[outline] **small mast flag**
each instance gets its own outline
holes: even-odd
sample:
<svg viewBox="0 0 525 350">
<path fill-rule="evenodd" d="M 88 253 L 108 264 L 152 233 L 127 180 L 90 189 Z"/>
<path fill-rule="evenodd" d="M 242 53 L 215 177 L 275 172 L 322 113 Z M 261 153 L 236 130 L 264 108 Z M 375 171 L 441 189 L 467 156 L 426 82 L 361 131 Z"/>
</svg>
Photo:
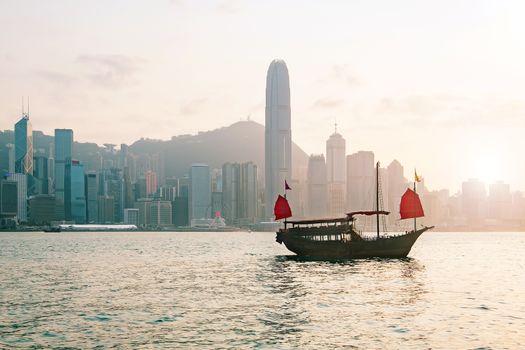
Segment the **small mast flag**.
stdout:
<svg viewBox="0 0 525 350">
<path fill-rule="evenodd" d="M 288 184 L 286 180 L 285 181 L 285 190 L 291 190 L 291 188 Z"/>
<path fill-rule="evenodd" d="M 415 182 L 421 182 L 421 178 L 422 177 L 418 176 L 416 169 L 414 173 Z"/>
</svg>

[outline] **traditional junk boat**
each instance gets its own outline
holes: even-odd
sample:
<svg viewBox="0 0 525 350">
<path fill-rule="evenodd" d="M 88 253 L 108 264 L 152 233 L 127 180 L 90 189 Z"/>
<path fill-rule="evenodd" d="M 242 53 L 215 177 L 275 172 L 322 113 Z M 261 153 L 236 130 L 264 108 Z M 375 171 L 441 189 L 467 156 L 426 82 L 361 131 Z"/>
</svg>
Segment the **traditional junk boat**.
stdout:
<svg viewBox="0 0 525 350">
<path fill-rule="evenodd" d="M 377 257 L 382 258 L 403 258 L 408 255 L 413 245 L 421 234 L 435 226 L 425 226 L 418 230 L 416 226 L 416 218 L 425 216 L 415 185 L 419 178 L 415 174 L 414 190 L 408 188 L 401 199 L 400 208 L 401 219 L 414 219 L 414 229 L 397 235 L 380 235 L 380 216 L 390 214 L 380 209 L 379 166 L 379 161 L 376 165 L 376 205 L 374 211 L 359 211 L 347 213 L 345 217 L 330 219 L 304 220 L 298 221 L 285 221 L 293 215 L 285 195 L 279 195 L 274 208 L 276 219 L 285 219 L 284 228 L 277 231 L 276 242 L 283 244 L 291 251 L 301 257 L 312 259 L 348 259 Z M 371 216 L 375 214 L 377 231 L 375 236 L 368 237 L 355 228 L 355 220 L 358 215 Z M 287 183 L 285 188 L 289 189 Z"/>
</svg>

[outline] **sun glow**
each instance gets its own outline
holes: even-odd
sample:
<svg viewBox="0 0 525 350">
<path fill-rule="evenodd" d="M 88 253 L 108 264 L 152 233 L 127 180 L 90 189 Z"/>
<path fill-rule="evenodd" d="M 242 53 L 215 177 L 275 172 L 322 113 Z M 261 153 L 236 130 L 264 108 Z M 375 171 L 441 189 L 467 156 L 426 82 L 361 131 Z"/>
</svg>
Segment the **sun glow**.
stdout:
<svg viewBox="0 0 525 350">
<path fill-rule="evenodd" d="M 508 181 L 509 171 L 509 166 L 508 159 L 509 155 L 505 139 L 493 133 L 485 133 L 477 136 L 475 140 L 471 140 L 465 159 L 465 164 L 468 176 L 471 178 L 476 178 L 488 185 L 497 181 Z"/>
</svg>

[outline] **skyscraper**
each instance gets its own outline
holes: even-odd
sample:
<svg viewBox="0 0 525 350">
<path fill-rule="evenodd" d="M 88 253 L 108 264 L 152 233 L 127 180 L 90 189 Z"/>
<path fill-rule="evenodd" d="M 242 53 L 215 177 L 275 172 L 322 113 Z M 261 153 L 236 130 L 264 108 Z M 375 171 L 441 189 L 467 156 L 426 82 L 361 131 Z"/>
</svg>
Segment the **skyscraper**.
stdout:
<svg viewBox="0 0 525 350">
<path fill-rule="evenodd" d="M 96 172 L 90 172 L 85 175 L 85 187 L 86 201 L 87 223 L 99 223 L 98 212 L 98 196 L 99 192 L 98 190 L 99 186 L 98 181 L 98 176 Z"/>
<path fill-rule="evenodd" d="M 205 164 L 192 164 L 190 171 L 190 185 L 189 202 L 190 220 L 196 220 L 206 218 L 211 218 L 211 198 L 210 175 L 209 166 Z"/>
<path fill-rule="evenodd" d="M 70 161 L 72 157 L 73 139 L 73 131 L 70 129 L 55 129 L 54 145 L 55 157 L 54 155 L 55 163 L 55 182 L 54 180 L 55 189 L 57 216 L 58 220 L 65 220 L 65 169 L 67 161 Z"/>
<path fill-rule="evenodd" d="M 283 60 L 273 60 L 268 68 L 266 86 L 265 129 L 265 197 L 266 207 L 265 211 L 267 219 L 273 216 L 273 203 L 279 193 L 284 192 L 284 184 L 285 180 L 291 182 L 292 171 L 291 166 L 291 149 L 292 145 L 291 138 L 291 119 L 290 96 L 289 78 L 288 71 L 286 64 Z"/>
<path fill-rule="evenodd" d="M 85 183 L 84 165 L 77 160 L 70 160 L 66 163 L 65 170 L 65 219 L 68 221 L 73 221 L 76 223 L 86 223 L 86 206 Z"/>
<path fill-rule="evenodd" d="M 346 208 L 345 194 L 346 190 L 346 140 L 337 132 L 337 128 L 335 131 L 326 142 L 327 168 L 328 205 L 328 212 L 330 216 L 336 217 L 340 216 L 345 212 Z"/>
<path fill-rule="evenodd" d="M 29 120 L 29 114 L 23 114 L 23 117 L 15 125 L 15 172 L 17 173 L 33 175 L 33 145 L 32 126 Z"/>
<path fill-rule="evenodd" d="M 311 155 L 309 159 L 307 180 L 308 184 L 307 209 L 307 215 L 312 218 L 313 217 L 321 218 L 326 216 L 327 210 L 327 180 L 326 165 L 324 155 Z"/>
<path fill-rule="evenodd" d="M 375 207 L 375 188 L 375 174 L 374 153 L 370 151 L 360 151 L 358 152 L 347 156 L 347 206 L 350 211 L 369 210 L 373 210 Z"/>
</svg>

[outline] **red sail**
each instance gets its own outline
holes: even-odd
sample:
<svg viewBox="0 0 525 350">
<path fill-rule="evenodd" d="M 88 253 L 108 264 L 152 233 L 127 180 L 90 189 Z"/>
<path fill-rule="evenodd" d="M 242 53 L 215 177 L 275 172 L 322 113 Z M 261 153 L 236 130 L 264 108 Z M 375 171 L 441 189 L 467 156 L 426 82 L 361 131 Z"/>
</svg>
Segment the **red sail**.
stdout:
<svg viewBox="0 0 525 350">
<path fill-rule="evenodd" d="M 288 203 L 288 202 L 283 196 L 279 195 L 275 203 L 274 209 L 275 219 L 276 220 L 291 217 L 292 215 L 291 209 Z"/>
<path fill-rule="evenodd" d="M 400 213 L 401 219 L 415 218 L 424 216 L 424 213 L 420 199 L 417 193 L 410 189 L 408 189 L 404 194 L 401 199 L 400 208 Z"/>
</svg>

